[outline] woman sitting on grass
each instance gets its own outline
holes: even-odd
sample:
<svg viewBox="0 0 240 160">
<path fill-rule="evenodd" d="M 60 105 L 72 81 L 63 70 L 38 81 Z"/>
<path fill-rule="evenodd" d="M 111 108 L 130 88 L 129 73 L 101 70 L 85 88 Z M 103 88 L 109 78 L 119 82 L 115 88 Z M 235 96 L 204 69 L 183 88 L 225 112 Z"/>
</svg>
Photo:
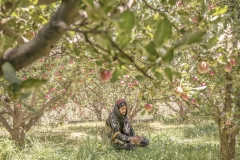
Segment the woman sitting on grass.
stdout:
<svg viewBox="0 0 240 160">
<path fill-rule="evenodd" d="M 149 143 L 149 142 L 145 137 L 141 136 L 135 135 L 134 131 L 131 125 L 130 124 L 127 114 L 127 104 L 125 100 L 123 99 L 119 99 L 116 103 L 106 122 L 104 130 L 102 135 L 103 143 L 108 144 L 115 146 L 113 147 L 119 150 L 120 149 L 131 150 L 136 147 L 139 146 L 146 147 Z"/>
</svg>

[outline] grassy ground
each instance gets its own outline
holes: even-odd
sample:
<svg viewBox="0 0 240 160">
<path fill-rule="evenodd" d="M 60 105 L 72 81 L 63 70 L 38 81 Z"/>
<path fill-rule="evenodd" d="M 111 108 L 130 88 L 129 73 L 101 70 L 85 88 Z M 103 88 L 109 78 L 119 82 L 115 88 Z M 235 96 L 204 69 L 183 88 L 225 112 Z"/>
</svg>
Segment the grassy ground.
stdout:
<svg viewBox="0 0 240 160">
<path fill-rule="evenodd" d="M 110 146 L 102 145 L 100 136 L 100 132 L 104 125 L 104 122 L 83 122 L 81 123 L 46 126 L 36 126 L 29 132 L 26 138 L 27 140 L 27 146 L 23 151 L 18 151 L 11 142 L 7 138 L 3 138 L 6 134 L 3 129 L 1 129 L 0 136 L 1 136 L 0 143 L 0 159 L 19 160 L 34 160 L 38 159 L 45 160 L 77 160 L 75 159 L 84 160 L 119 160 L 123 159 L 138 160 L 219 160 L 219 146 L 217 128 L 212 122 L 206 122 L 201 125 L 196 126 L 190 125 L 165 125 L 158 122 L 153 122 L 143 123 L 137 122 L 133 124 L 136 134 L 143 135 L 150 140 L 150 145 L 146 148 L 138 148 L 132 151 L 123 151 L 117 152 Z M 236 159 L 240 159 L 240 149 L 236 148 Z"/>
</svg>

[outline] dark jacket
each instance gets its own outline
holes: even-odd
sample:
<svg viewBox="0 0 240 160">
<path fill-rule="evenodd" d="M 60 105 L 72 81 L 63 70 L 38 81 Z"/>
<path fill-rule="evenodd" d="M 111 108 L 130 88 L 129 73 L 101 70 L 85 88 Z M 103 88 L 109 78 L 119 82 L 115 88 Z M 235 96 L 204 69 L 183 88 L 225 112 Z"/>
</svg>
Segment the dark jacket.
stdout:
<svg viewBox="0 0 240 160">
<path fill-rule="evenodd" d="M 103 143 L 107 144 L 111 144 L 116 143 L 116 139 L 119 142 L 120 139 L 120 142 L 125 143 L 129 141 L 131 136 L 134 136 L 135 134 L 133 129 L 131 125 L 127 116 L 127 111 L 125 116 L 122 116 L 119 111 L 117 105 L 115 105 L 112 112 L 110 113 L 108 118 L 105 124 L 104 131 L 103 129 L 102 135 Z"/>
</svg>

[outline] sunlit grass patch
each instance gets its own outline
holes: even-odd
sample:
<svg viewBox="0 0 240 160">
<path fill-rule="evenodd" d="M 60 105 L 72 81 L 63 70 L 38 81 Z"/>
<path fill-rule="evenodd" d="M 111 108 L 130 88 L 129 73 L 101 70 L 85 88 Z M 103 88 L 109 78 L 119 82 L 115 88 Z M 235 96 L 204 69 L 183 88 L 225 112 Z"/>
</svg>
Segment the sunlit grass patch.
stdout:
<svg viewBox="0 0 240 160">
<path fill-rule="evenodd" d="M 67 124 L 59 125 L 52 128 L 44 126 L 37 126 L 30 131 L 26 138 L 27 142 L 25 150 L 18 151 L 10 140 L 4 138 L 5 141 L 1 141 L 0 146 L 1 156 L 0 154 L 0 159 L 21 160 L 35 160 L 39 159 L 44 160 L 89 160 L 117 160 L 121 159 L 142 160 L 203 160 L 219 160 L 219 142 L 217 128 L 210 123 L 205 123 L 197 125 L 167 125 L 156 122 L 142 123 L 138 122 L 133 124 L 136 133 L 144 136 L 149 139 L 150 143 L 148 147 L 144 148 L 138 148 L 132 151 L 116 151 L 113 147 L 109 146 L 103 145 L 100 136 L 100 131 L 104 126 L 104 122 L 84 122 L 86 123 Z M 239 151 L 239 147 L 236 148 L 236 159 L 240 159 Z"/>
</svg>

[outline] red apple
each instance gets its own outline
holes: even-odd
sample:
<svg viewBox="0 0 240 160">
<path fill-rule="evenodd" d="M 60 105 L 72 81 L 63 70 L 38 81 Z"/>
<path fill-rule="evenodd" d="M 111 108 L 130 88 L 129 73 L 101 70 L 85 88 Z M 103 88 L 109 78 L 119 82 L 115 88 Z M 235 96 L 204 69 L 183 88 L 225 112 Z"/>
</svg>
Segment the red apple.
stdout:
<svg viewBox="0 0 240 160">
<path fill-rule="evenodd" d="M 182 96 L 181 96 L 183 100 L 188 101 L 189 97 L 187 93 L 182 93 Z"/>
<path fill-rule="evenodd" d="M 134 80 L 134 85 L 138 85 L 139 82 L 136 80 Z"/>
<path fill-rule="evenodd" d="M 130 88 L 134 85 L 132 83 L 128 83 L 128 87 Z"/>
<path fill-rule="evenodd" d="M 231 122 L 228 118 L 225 123 L 227 125 L 231 125 Z"/>
<path fill-rule="evenodd" d="M 125 78 L 127 79 L 131 77 L 128 75 L 124 75 L 124 79 Z"/>
<path fill-rule="evenodd" d="M 215 73 L 211 70 L 210 69 L 209 73 L 212 77 L 214 74 Z"/>
<path fill-rule="evenodd" d="M 235 59 L 231 59 L 229 62 L 231 66 L 235 66 L 236 64 L 236 60 Z"/>
<path fill-rule="evenodd" d="M 25 37 L 28 39 L 33 39 L 35 37 L 35 33 L 31 31 L 27 31 L 25 34 Z"/>
<path fill-rule="evenodd" d="M 196 99 L 192 99 L 192 101 L 190 101 L 194 104 L 196 104 Z"/>
<path fill-rule="evenodd" d="M 200 73 L 204 73 L 208 72 L 209 68 L 208 63 L 207 61 L 201 61 L 199 62 L 198 63 L 197 68 Z"/>
<path fill-rule="evenodd" d="M 197 23 L 198 23 L 198 21 L 196 17 L 193 17 L 192 20 L 192 22 Z"/>
<path fill-rule="evenodd" d="M 178 1 L 177 4 L 177 6 L 180 6 L 178 7 L 182 6 L 182 2 L 180 1 Z"/>
<path fill-rule="evenodd" d="M 219 112 L 215 109 L 213 109 L 212 112 L 212 114 L 217 115 L 218 113 Z"/>
<path fill-rule="evenodd" d="M 177 96 L 181 96 L 183 92 L 182 88 L 180 87 L 182 86 L 177 86 L 179 87 L 176 87 L 174 91 Z"/>
<path fill-rule="evenodd" d="M 49 99 L 50 97 L 49 93 L 48 95 L 47 93 L 46 98 Z"/>
<path fill-rule="evenodd" d="M 199 80 L 198 79 L 197 76 L 194 76 L 193 79 L 195 81 Z"/>
<path fill-rule="evenodd" d="M 107 70 L 103 70 L 100 74 L 100 78 L 103 82 L 107 82 L 108 81 L 112 78 L 112 74 L 111 71 Z"/>
<path fill-rule="evenodd" d="M 151 111 L 153 108 L 152 104 L 145 104 L 144 108 L 145 108 L 146 111 Z"/>
<path fill-rule="evenodd" d="M 231 66 L 226 66 L 225 68 L 225 72 L 231 72 L 232 68 Z"/>
</svg>

